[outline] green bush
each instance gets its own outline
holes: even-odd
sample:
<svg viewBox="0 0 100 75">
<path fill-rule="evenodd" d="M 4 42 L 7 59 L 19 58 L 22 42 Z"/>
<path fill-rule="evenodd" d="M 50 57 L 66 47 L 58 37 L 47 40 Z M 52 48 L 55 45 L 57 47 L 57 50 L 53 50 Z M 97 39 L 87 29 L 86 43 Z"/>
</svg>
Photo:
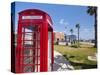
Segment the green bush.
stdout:
<svg viewBox="0 0 100 75">
<path fill-rule="evenodd" d="M 78 48 L 78 46 L 76 45 L 71 45 L 71 47 Z"/>
</svg>

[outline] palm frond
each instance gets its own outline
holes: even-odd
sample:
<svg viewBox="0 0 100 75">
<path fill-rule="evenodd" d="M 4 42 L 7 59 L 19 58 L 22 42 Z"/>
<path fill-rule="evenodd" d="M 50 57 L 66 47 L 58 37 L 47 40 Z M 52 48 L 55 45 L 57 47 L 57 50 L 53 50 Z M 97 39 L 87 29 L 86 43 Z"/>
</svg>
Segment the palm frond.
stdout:
<svg viewBox="0 0 100 75">
<path fill-rule="evenodd" d="M 87 11 L 88 14 L 90 15 L 94 15 L 96 13 L 97 9 L 97 7 L 90 6 L 86 7 L 88 8 Z"/>
</svg>

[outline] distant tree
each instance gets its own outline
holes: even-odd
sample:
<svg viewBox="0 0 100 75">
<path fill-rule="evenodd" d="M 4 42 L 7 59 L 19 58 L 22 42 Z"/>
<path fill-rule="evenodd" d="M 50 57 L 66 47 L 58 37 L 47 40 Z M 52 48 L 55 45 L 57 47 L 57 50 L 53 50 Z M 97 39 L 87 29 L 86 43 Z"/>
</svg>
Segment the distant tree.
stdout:
<svg viewBox="0 0 100 75">
<path fill-rule="evenodd" d="M 67 31 L 67 26 L 65 26 L 65 40 L 67 43 L 67 36 L 66 29 Z"/>
<path fill-rule="evenodd" d="M 70 29 L 71 35 L 73 35 L 73 29 Z"/>
<path fill-rule="evenodd" d="M 57 38 L 57 40 L 56 44 L 59 45 L 59 38 Z"/>
<path fill-rule="evenodd" d="M 71 42 L 72 45 L 73 42 L 72 37 L 71 37 L 73 34 L 73 29 L 70 29 L 71 34 L 70 38 Z"/>
<path fill-rule="evenodd" d="M 94 16 L 94 23 L 95 35 L 95 43 L 94 47 L 97 47 L 97 7 L 89 6 L 87 8 L 87 12 L 90 16 Z"/>
<path fill-rule="evenodd" d="M 76 24 L 76 26 L 78 33 L 77 31 L 78 39 L 78 48 L 79 46 L 79 33 L 80 25 L 78 24 Z"/>
</svg>

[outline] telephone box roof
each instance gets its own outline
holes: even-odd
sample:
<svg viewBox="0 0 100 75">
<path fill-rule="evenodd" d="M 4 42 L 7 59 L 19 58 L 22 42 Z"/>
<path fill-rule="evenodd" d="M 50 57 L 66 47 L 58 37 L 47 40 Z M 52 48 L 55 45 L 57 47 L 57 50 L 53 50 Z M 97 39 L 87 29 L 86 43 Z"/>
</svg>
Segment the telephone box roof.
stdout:
<svg viewBox="0 0 100 75">
<path fill-rule="evenodd" d="M 48 18 L 52 25 L 52 21 L 50 16 L 45 12 L 41 10 L 37 9 L 28 9 L 24 10 L 18 13 L 21 15 L 45 15 L 43 14 L 47 15 Z"/>
</svg>

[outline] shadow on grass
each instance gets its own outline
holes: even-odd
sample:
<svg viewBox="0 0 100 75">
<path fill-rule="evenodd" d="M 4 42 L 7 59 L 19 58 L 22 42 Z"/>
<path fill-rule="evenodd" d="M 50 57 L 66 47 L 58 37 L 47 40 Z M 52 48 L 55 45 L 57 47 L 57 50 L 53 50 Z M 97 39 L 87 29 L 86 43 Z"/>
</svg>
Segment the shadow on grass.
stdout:
<svg viewBox="0 0 100 75">
<path fill-rule="evenodd" d="M 97 65 L 89 64 L 82 63 L 78 63 L 70 61 L 69 61 L 72 66 L 77 66 L 75 67 L 80 66 L 82 70 L 83 69 L 90 69 L 97 68 Z"/>
<path fill-rule="evenodd" d="M 74 58 L 76 56 L 69 56 L 63 55 L 69 62 L 75 69 L 90 69 L 97 68 L 97 64 L 92 64 L 90 63 L 91 64 L 82 63 L 71 61 L 70 62 L 69 58 Z"/>
</svg>

